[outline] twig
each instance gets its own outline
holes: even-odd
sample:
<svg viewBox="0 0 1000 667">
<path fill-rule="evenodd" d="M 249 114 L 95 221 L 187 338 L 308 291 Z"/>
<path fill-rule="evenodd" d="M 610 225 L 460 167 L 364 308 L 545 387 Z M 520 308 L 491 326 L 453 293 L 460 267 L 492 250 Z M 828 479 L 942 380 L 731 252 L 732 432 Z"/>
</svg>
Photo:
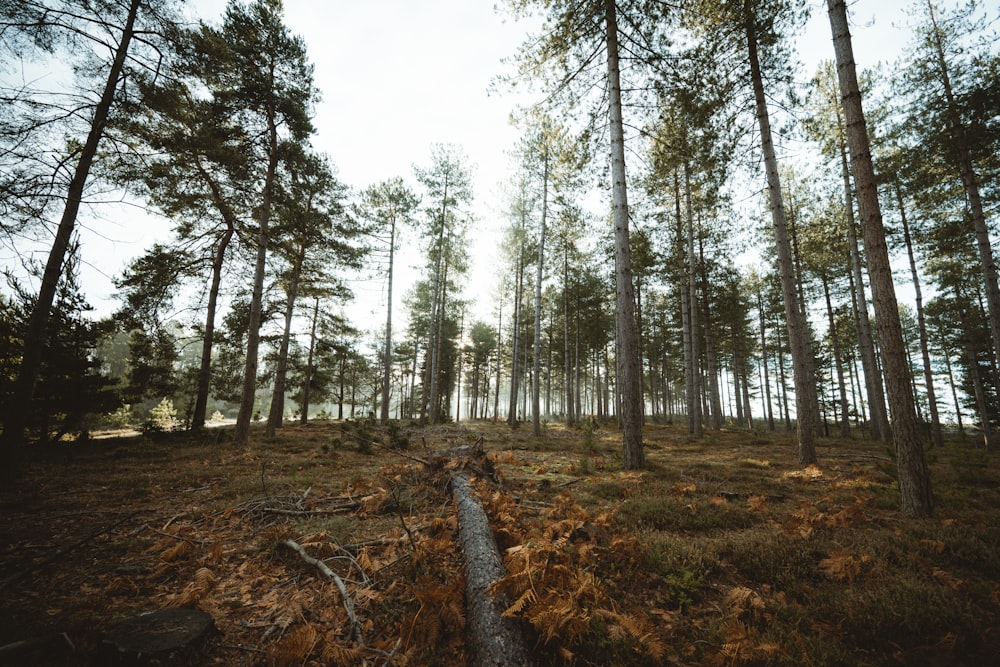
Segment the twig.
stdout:
<svg viewBox="0 0 1000 667">
<path fill-rule="evenodd" d="M 70 651 L 75 651 L 76 647 L 65 632 L 17 641 L 0 646 L 0 658 L 4 659 L 8 659 L 19 654 L 28 652 L 40 647 L 55 644 L 65 644 L 62 648 L 66 648 Z"/>
<path fill-rule="evenodd" d="M 5 588 L 33 571 L 37 568 L 48 563 L 65 554 L 85 544 L 91 540 L 112 530 L 136 516 L 140 512 L 136 511 L 131 513 L 108 526 L 92 533 L 82 539 L 59 550 L 53 553 L 39 561 L 16 573 L 0 584 L 0 590 L 6 589 Z"/>
<path fill-rule="evenodd" d="M 322 561 L 311 556 L 295 540 L 287 539 L 282 543 L 297 552 L 305 562 L 317 568 L 324 575 L 335 583 L 341 594 L 343 603 L 356 638 L 359 644 L 364 645 L 360 624 L 354 610 L 353 602 L 342 579 L 335 573 Z"/>
<path fill-rule="evenodd" d="M 387 447 L 379 443 L 372 441 L 368 441 L 374 446 L 385 451 L 396 454 L 403 457 L 422 464 L 429 467 L 430 466 L 430 462 L 422 458 L 410 455 L 400 450 Z"/>
<path fill-rule="evenodd" d="M 210 541 L 203 540 L 172 534 L 159 530 L 147 525 L 145 528 L 162 536 L 175 539 L 179 541 L 186 541 L 195 544 L 203 545 L 210 544 Z"/>
<path fill-rule="evenodd" d="M 338 514 L 343 512 L 360 508 L 361 504 L 356 502 L 337 506 L 331 509 L 301 510 L 293 510 L 289 509 L 265 507 L 260 510 L 262 513 L 296 516 L 322 515 Z"/>
</svg>

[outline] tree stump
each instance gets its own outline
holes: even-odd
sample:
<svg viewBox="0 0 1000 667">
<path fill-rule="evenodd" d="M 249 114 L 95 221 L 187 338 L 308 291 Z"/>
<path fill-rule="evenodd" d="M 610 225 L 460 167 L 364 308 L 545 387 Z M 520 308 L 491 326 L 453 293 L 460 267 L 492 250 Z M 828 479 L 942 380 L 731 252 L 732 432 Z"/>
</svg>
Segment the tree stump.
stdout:
<svg viewBox="0 0 1000 667">
<path fill-rule="evenodd" d="M 195 663 L 200 644 L 215 627 L 210 614 L 196 609 L 168 608 L 126 619 L 115 625 L 102 645 L 101 664 L 159 667 L 178 667 Z"/>
<path fill-rule="evenodd" d="M 453 476 L 452 487 L 456 503 L 459 540 L 463 554 L 466 588 L 467 638 L 474 665 L 478 667 L 519 667 L 531 664 L 530 654 L 515 620 L 501 616 L 509 604 L 503 595 L 494 597 L 489 591 L 492 584 L 506 575 L 487 516 L 480 502 L 473 495 L 469 486 L 469 474 L 464 472 Z"/>
</svg>

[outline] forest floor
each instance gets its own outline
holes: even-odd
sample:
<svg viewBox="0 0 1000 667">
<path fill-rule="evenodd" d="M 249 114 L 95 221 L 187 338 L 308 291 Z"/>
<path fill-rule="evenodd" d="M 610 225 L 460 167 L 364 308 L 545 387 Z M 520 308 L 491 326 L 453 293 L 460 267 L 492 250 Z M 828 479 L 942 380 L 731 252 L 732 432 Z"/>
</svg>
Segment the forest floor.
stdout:
<svg viewBox="0 0 1000 667">
<path fill-rule="evenodd" d="M 482 446 L 496 471 L 476 483 L 511 575 L 498 584 L 542 665 L 994 665 L 1000 652 L 1000 461 L 969 440 L 929 451 L 937 509 L 934 519 L 906 520 L 899 513 L 893 461 L 885 446 L 861 439 L 819 441 L 819 466 L 801 467 L 790 434 L 709 431 L 697 441 L 680 426 L 646 425 L 646 470 L 622 470 L 619 432 L 609 427 L 574 429 L 548 423 L 541 438 L 532 438 L 530 424 L 513 431 L 501 424 L 476 422 L 425 428 L 404 424 L 387 429 L 363 422 L 320 422 L 285 426 L 273 440 L 254 430 L 248 450 L 234 449 L 229 429 L 65 443 L 31 452 L 18 482 L 0 492 L 0 645 L 64 632 L 75 648 L 60 638 L 9 659 L 9 665 L 106 665 L 101 646 L 111 627 L 125 617 L 168 607 L 198 608 L 211 614 L 217 631 L 185 660 L 191 665 L 465 665 L 466 656 L 461 559 L 448 480 L 453 466 L 433 456 L 458 445 Z M 348 592 L 346 601 L 335 583 L 285 544 L 288 539 L 327 564 Z"/>
</svg>

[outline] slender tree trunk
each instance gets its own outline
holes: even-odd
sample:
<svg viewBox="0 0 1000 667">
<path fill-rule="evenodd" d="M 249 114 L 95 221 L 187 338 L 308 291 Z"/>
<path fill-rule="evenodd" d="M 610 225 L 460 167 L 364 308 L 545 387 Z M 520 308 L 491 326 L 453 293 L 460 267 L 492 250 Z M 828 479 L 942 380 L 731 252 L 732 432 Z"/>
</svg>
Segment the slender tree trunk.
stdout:
<svg viewBox="0 0 1000 667">
<path fill-rule="evenodd" d="M 563 323 L 564 345 L 564 370 L 565 418 L 566 426 L 573 426 L 575 422 L 575 414 L 573 408 L 573 392 L 572 371 L 570 351 L 570 338 L 569 334 L 570 326 L 569 292 L 569 283 L 568 262 L 569 246 L 568 241 L 564 247 L 563 278 L 563 313 L 564 319 Z"/>
<path fill-rule="evenodd" d="M 706 370 L 706 374 L 710 381 L 708 387 L 708 395 L 710 406 L 710 414 L 712 429 L 721 430 L 723 420 L 722 409 L 719 392 L 719 379 L 718 364 L 715 346 L 715 342 L 710 310 L 707 271 L 705 267 L 703 245 L 699 235 L 699 259 L 704 312 Z"/>
<path fill-rule="evenodd" d="M 902 226 L 915 294 L 915 302 L 920 341 L 924 378 L 928 399 L 928 404 L 931 420 L 931 432 L 932 440 L 938 447 L 943 446 L 943 437 L 933 379 L 933 372 L 930 359 L 929 342 L 924 313 L 922 291 L 911 239 L 901 188 L 897 180 L 894 186 L 901 217 Z"/>
<path fill-rule="evenodd" d="M 684 181 L 687 230 L 687 294 L 690 302 L 688 310 L 689 315 L 691 364 L 692 382 L 692 397 L 689 401 L 692 407 L 693 434 L 697 439 L 703 436 L 703 390 L 704 386 L 700 364 L 700 351 L 699 347 L 700 331 L 698 312 L 696 277 L 696 260 L 694 252 L 694 216 L 691 198 L 690 175 L 686 161 L 684 167 Z"/>
<path fill-rule="evenodd" d="M 740 363 L 742 382 L 743 402 L 745 406 L 745 417 L 747 428 L 752 431 L 754 427 L 750 398 L 749 378 L 747 358 L 744 354 L 740 359 Z"/>
<path fill-rule="evenodd" d="M 780 416 L 785 422 L 786 431 L 792 431 L 792 425 L 788 399 L 788 390 L 785 367 L 785 357 L 782 342 L 780 328 L 776 327 L 775 330 L 777 338 L 777 350 L 778 348 L 777 360 L 779 372 L 779 387 L 781 395 L 779 405 Z"/>
<path fill-rule="evenodd" d="M 497 343 L 496 384 L 494 398 L 494 421 L 498 421 L 499 417 L 499 399 L 501 380 L 502 356 L 500 352 L 500 347 L 502 339 L 502 303 L 498 313 Z"/>
<path fill-rule="evenodd" d="M 983 382 L 975 349 L 970 336 L 964 333 L 962 337 L 964 346 L 968 373 L 972 380 L 979 419 L 982 428 L 985 451 L 991 451 L 992 430 Z"/>
<path fill-rule="evenodd" d="M 278 354 L 274 385 L 265 434 L 269 438 L 275 437 L 277 428 L 281 427 L 283 423 L 284 404 L 292 320 L 301 277 L 301 269 L 306 256 L 307 246 L 303 240 L 294 259 L 291 277 L 288 288 L 284 316 L 284 325 Z"/>
<path fill-rule="evenodd" d="M 314 304 L 310 334 L 310 343 L 308 352 L 306 370 L 302 393 L 303 397 L 301 409 L 300 423 L 305 426 L 308 422 L 308 416 L 310 405 L 310 398 L 312 377 L 314 370 L 314 361 L 315 349 L 317 338 L 316 334 L 318 321 L 319 299 L 317 295 L 314 299 Z"/>
<path fill-rule="evenodd" d="M 547 147 L 543 156 L 543 192 L 535 290 L 534 334 L 533 349 L 533 383 L 532 390 L 533 434 L 536 438 L 541 436 L 540 395 L 541 323 L 541 303 L 544 262 L 544 251 L 548 197 L 549 159 Z"/>
<path fill-rule="evenodd" d="M 79 158 L 68 186 L 65 205 L 43 273 L 38 295 L 29 316 L 23 339 L 22 359 L 10 398 L 3 411 L 3 432 L 0 436 L 0 477 L 13 477 L 17 452 L 24 443 L 24 434 L 37 381 L 43 353 L 47 343 L 45 334 L 58 283 L 62 275 L 64 262 L 75 227 L 85 185 L 103 135 L 133 35 L 135 21 L 141 4 L 140 0 L 131 0 L 128 13 L 100 99 L 96 105 L 87 138 L 79 152 Z"/>
<path fill-rule="evenodd" d="M 808 396 L 808 408 L 813 416 L 811 422 L 815 430 L 813 435 L 820 436 L 819 426 L 821 422 L 826 429 L 825 418 L 821 413 L 818 397 L 818 384 L 816 376 L 815 361 L 812 355 L 811 344 L 812 337 L 808 319 L 805 295 L 804 275 L 798 243 L 797 228 L 798 211 L 795 207 L 793 197 L 790 192 L 789 199 L 788 221 L 794 272 L 794 282 L 796 290 L 800 315 L 800 321 L 803 327 L 803 334 L 809 346 L 809 352 L 808 363 L 806 371 L 808 375 L 807 384 L 810 389 Z M 801 409 L 806 409 L 804 402 Z"/>
<path fill-rule="evenodd" d="M 686 419 L 688 434 L 695 434 L 696 430 L 697 400 L 695 388 L 695 359 L 692 349 L 692 331 L 690 309 L 689 278 L 685 274 L 678 282 L 678 292 L 681 306 L 682 336 L 685 378 Z M 690 260 L 687 250 L 681 208 L 681 193 L 678 173 L 675 171 L 674 177 L 675 185 L 675 206 L 678 252 L 687 259 L 685 266 Z"/>
<path fill-rule="evenodd" d="M 847 19 L 845 0 L 828 0 L 829 15 L 834 42 L 848 138 L 869 267 L 888 396 L 891 408 L 893 440 L 896 452 L 903 515 L 914 517 L 929 517 L 933 511 L 933 501 L 928 470 L 915 413 L 909 369 L 906 362 L 902 332 L 877 193 L 862 102 L 857 82 L 853 52 Z"/>
<path fill-rule="evenodd" d="M 456 387 L 457 391 L 456 396 L 456 403 L 455 424 L 459 423 L 461 418 L 461 395 L 463 356 L 461 343 L 459 343 L 457 353 Z M 464 334 L 464 322 L 465 312 L 463 308 L 460 317 L 459 342 Z M 470 417 L 474 419 L 474 412 L 470 410 Z"/>
<path fill-rule="evenodd" d="M 960 434 L 961 434 L 964 440 L 965 434 L 962 416 L 961 405 L 958 398 L 956 385 L 949 353 L 946 349 L 943 354 L 946 365 L 950 387 L 956 414 L 956 419 Z"/>
<path fill-rule="evenodd" d="M 850 251 L 852 294 L 856 316 L 855 320 L 871 420 L 871 428 L 875 439 L 879 441 L 887 441 L 891 436 L 886 412 L 884 387 L 878 365 L 863 278 L 861 253 L 857 235 L 857 227 L 854 214 L 853 191 L 840 103 L 835 103 L 834 107 L 838 126 L 838 140 L 847 219 L 847 228 Z"/>
<path fill-rule="evenodd" d="M 507 423 L 514 429 L 518 425 L 517 412 L 517 405 L 520 378 L 519 369 L 519 351 L 521 320 L 523 281 L 523 248 L 519 248 L 516 269 L 514 304 L 514 317 L 511 350 L 512 351 L 510 393 L 508 407 Z"/>
<path fill-rule="evenodd" d="M 207 407 L 211 378 L 211 364 L 216 313 L 222 275 L 226 252 L 235 230 L 233 225 L 227 223 L 227 227 L 218 243 L 212 265 L 212 275 L 206 311 L 205 325 L 195 402 L 192 418 L 191 429 L 197 431 L 204 427 L 206 420 Z"/>
<path fill-rule="evenodd" d="M 815 393 L 815 387 L 810 385 L 812 358 L 811 348 L 798 306 L 794 272 L 777 164 L 757 50 L 757 40 L 755 18 L 750 14 L 745 25 L 752 82 L 766 170 L 772 217 L 790 345 L 793 359 L 793 372 L 796 394 L 796 424 L 800 465 L 816 464 L 814 413 L 810 399 Z"/>
<path fill-rule="evenodd" d="M 625 469 L 637 469 L 645 467 L 642 437 L 643 413 L 641 390 L 641 376 L 636 328 L 629 237 L 629 220 L 624 149 L 624 141 L 618 49 L 617 9 L 615 0 L 605 0 L 607 40 L 607 58 L 611 143 L 611 166 L 615 236 L 616 316 L 620 355 L 617 360 L 620 382 L 618 390 L 622 406 L 623 442 L 623 465 Z"/>
<path fill-rule="evenodd" d="M 437 256 L 435 260 L 435 267 L 433 285 L 431 317 L 428 324 L 428 329 L 424 381 L 422 391 L 420 421 L 425 424 L 428 418 L 428 404 L 435 392 L 436 378 L 434 374 L 434 368 L 436 360 L 434 356 L 437 349 L 435 338 L 437 320 L 440 315 L 439 295 L 441 278 L 442 264 L 445 251 L 444 247 L 445 229 L 447 221 L 447 212 L 448 192 L 450 183 L 448 174 L 445 174 L 440 220 L 440 228 L 437 241 Z M 432 413 L 430 419 L 432 423 L 436 423 L 436 419 Z"/>
<path fill-rule="evenodd" d="M 446 311 L 446 301 L 449 264 L 447 255 L 445 258 L 441 283 L 441 291 L 439 302 L 436 330 L 434 338 L 434 353 L 432 357 L 432 372 L 430 406 L 430 423 L 437 424 L 446 413 L 442 410 L 444 401 L 441 395 L 440 388 L 441 361 L 443 340 L 444 323 Z"/>
<path fill-rule="evenodd" d="M 392 344 L 392 297 L 394 265 L 395 237 L 395 229 L 396 223 L 395 214 L 390 221 L 390 235 L 387 293 L 387 310 L 385 330 L 385 342 L 383 354 L 383 361 L 382 394 L 380 420 L 382 424 L 387 424 L 389 417 L 389 393 L 391 378 Z"/>
<path fill-rule="evenodd" d="M 247 352 L 240 409 L 234 435 L 234 441 L 237 446 L 244 447 L 248 446 L 249 429 L 254 410 L 258 362 L 258 355 L 262 314 L 263 289 L 269 236 L 269 224 L 276 172 L 279 159 L 276 118 L 276 109 L 271 105 L 267 110 L 268 140 L 269 157 L 261 206 L 258 215 L 258 244 L 247 340 Z"/>
<path fill-rule="evenodd" d="M 766 414 L 769 431 L 775 431 L 768 367 L 768 361 L 766 337 L 765 317 L 762 294 L 758 287 L 757 297 L 758 303 L 760 329 L 761 349 L 763 373 L 763 381 L 765 400 Z"/>
<path fill-rule="evenodd" d="M 842 354 L 836 328 L 827 275 L 822 275 L 822 282 L 827 309 L 829 325 L 829 333 L 832 345 L 837 382 L 839 392 L 840 416 L 839 422 L 840 426 L 840 437 L 845 438 L 850 438 L 850 429 L 846 388 L 844 377 Z"/>
</svg>

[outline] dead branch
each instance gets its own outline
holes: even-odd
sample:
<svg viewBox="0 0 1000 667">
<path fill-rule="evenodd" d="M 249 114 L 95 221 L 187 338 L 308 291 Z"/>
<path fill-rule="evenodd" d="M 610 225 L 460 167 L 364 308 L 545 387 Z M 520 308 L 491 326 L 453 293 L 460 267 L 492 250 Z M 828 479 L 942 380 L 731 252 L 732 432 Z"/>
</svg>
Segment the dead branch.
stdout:
<svg viewBox="0 0 1000 667">
<path fill-rule="evenodd" d="M 343 603 L 352 627 L 355 638 L 360 645 L 364 645 L 361 629 L 361 625 L 354 610 L 353 600 L 349 594 L 342 579 L 335 573 L 322 561 L 311 556 L 295 540 L 287 539 L 282 543 L 297 552 L 305 562 L 319 569 L 321 573 L 334 582 L 341 594 Z"/>
<path fill-rule="evenodd" d="M 75 651 L 76 647 L 65 632 L 17 641 L 0 646 L 0 660 L 8 660 L 20 654 L 29 652 L 39 648 L 58 644 L 70 652 Z"/>
<path fill-rule="evenodd" d="M 361 508 L 361 502 L 354 502 L 336 506 L 330 509 L 301 510 L 297 509 L 290 509 L 271 507 L 265 507 L 260 509 L 261 512 L 269 514 L 277 514 L 293 516 L 327 515 L 338 514 Z"/>
</svg>

